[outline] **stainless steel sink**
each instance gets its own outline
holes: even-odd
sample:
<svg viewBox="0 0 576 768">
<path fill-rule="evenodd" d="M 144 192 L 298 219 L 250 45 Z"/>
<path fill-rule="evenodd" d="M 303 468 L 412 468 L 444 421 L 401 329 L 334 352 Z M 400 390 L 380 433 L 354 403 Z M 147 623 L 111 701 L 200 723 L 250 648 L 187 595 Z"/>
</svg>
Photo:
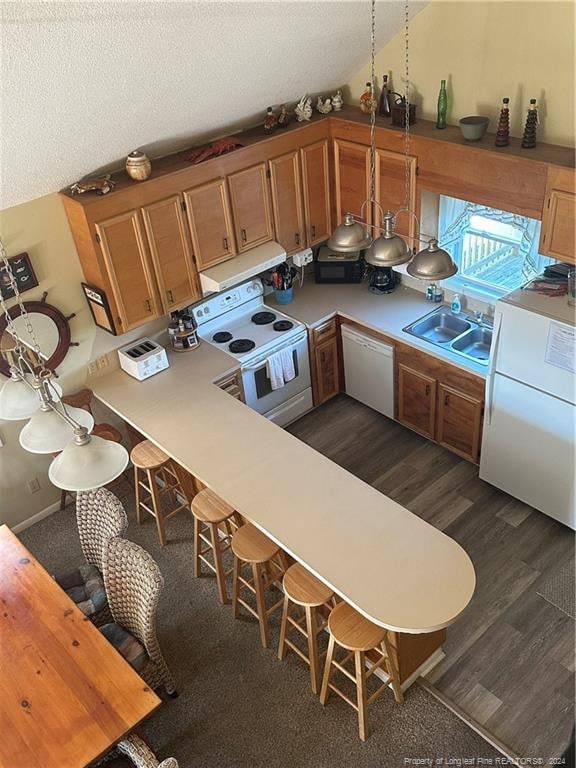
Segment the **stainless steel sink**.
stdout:
<svg viewBox="0 0 576 768">
<path fill-rule="evenodd" d="M 454 351 L 462 354 L 479 362 L 488 362 L 492 338 L 492 330 L 484 327 L 477 327 L 462 336 L 453 342 L 451 346 Z"/>
<path fill-rule="evenodd" d="M 409 326 L 412 333 L 417 336 L 432 342 L 442 344 L 450 342 L 471 328 L 471 323 L 455 316 L 443 307 L 440 311 L 436 311 L 424 318 Z"/>
<path fill-rule="evenodd" d="M 471 317 L 464 318 L 453 315 L 447 307 L 442 306 L 402 329 L 408 333 L 460 356 L 484 365 L 488 363 L 492 336 L 491 326 L 485 322 Z"/>
</svg>

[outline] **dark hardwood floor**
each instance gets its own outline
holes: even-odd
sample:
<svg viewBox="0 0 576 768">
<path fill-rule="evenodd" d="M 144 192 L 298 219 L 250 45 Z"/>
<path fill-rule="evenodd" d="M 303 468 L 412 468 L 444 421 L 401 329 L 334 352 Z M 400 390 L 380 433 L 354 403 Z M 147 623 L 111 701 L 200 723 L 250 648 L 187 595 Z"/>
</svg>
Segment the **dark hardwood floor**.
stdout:
<svg viewBox="0 0 576 768">
<path fill-rule="evenodd" d="M 574 562 L 574 538 L 569 529 L 479 479 L 477 467 L 342 394 L 289 426 L 289 432 L 458 541 L 472 557 L 478 578 L 474 599 L 460 618 L 449 630 L 445 647 L 446 657 L 427 677 L 427 682 L 517 756 L 547 759 L 560 756 L 569 742 L 574 720 L 575 623 L 571 617 L 537 594 L 544 584 L 568 562 Z"/>
</svg>

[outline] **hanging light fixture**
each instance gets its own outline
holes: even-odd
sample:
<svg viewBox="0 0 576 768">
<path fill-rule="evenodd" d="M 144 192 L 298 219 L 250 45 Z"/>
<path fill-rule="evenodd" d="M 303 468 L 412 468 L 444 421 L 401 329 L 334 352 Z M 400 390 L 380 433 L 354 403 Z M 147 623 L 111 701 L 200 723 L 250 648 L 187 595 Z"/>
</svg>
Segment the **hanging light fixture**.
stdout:
<svg viewBox="0 0 576 768">
<path fill-rule="evenodd" d="M 348 253 L 364 250 L 365 261 L 373 267 L 392 267 L 408 263 L 407 271 L 411 275 L 420 279 L 431 281 L 443 279 L 454 275 L 458 269 L 447 252 L 439 247 L 435 238 L 412 238 L 428 245 L 414 256 L 411 249 L 402 236 L 394 231 L 398 215 L 402 212 L 406 212 L 416 220 L 419 230 L 419 222 L 415 213 L 410 207 L 410 155 L 409 86 L 409 6 L 407 0 L 404 5 L 405 15 L 405 81 L 404 96 L 405 118 L 405 193 L 404 206 L 394 214 L 390 211 L 384 212 L 381 206 L 375 199 L 375 121 L 376 105 L 374 97 L 371 102 L 370 121 L 370 148 L 369 199 L 363 203 L 358 221 L 352 213 L 345 213 L 342 224 L 337 226 L 327 244 L 329 249 L 339 253 Z M 365 207 L 380 210 L 382 234 L 374 238 L 368 230 L 380 228 L 365 223 L 363 218 Z M 371 82 L 373 95 L 375 91 L 375 0 L 371 0 Z"/>
<path fill-rule="evenodd" d="M 456 274 L 458 269 L 448 252 L 438 246 L 438 242 L 435 238 L 431 238 L 427 247 L 416 254 L 407 267 L 407 272 L 412 276 L 423 280 L 434 281 L 448 278 Z"/>
<path fill-rule="evenodd" d="M 93 417 L 85 410 L 74 408 L 67 408 L 62 399 L 62 388 L 53 379 L 53 373 L 47 368 L 25 306 L 21 298 L 3 242 L 0 238 L 0 265 L 16 298 L 38 364 L 34 365 L 30 360 L 30 352 L 19 336 L 0 290 L 0 306 L 7 319 L 6 331 L 15 339 L 15 346 L 11 351 L 10 377 L 0 390 L 0 419 L 11 420 L 30 419 L 20 433 L 20 445 L 31 453 L 60 453 L 49 466 L 49 479 L 59 488 L 72 491 L 88 490 L 105 485 L 121 475 L 128 465 L 128 453 L 122 445 L 89 434 L 94 426 Z"/>
</svg>

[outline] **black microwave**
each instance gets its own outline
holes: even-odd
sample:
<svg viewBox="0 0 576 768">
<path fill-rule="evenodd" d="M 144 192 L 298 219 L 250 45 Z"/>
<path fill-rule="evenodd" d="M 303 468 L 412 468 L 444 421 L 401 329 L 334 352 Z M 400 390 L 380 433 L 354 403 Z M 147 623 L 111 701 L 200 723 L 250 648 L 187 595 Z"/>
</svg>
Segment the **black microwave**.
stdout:
<svg viewBox="0 0 576 768">
<path fill-rule="evenodd" d="M 361 253 L 357 252 L 345 254 L 333 252 L 326 246 L 322 246 L 316 254 L 314 261 L 315 283 L 359 283 L 362 281 L 364 269 Z"/>
</svg>

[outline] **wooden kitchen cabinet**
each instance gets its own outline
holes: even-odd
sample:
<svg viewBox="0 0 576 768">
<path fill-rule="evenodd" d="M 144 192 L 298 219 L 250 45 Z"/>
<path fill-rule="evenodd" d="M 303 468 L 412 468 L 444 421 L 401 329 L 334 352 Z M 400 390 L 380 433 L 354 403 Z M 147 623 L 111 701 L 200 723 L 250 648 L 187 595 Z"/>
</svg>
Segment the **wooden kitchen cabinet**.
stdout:
<svg viewBox="0 0 576 768">
<path fill-rule="evenodd" d="M 436 380 L 421 372 L 413 369 L 403 364 L 399 364 L 397 369 L 398 417 L 399 421 L 414 430 L 431 439 L 435 438 L 436 386 Z"/>
<path fill-rule="evenodd" d="M 480 440 L 483 410 L 483 399 L 471 396 L 439 382 L 438 391 L 437 442 L 447 448 L 467 459 L 474 462 L 478 461 L 480 449 Z"/>
<path fill-rule="evenodd" d="M 299 152 L 296 150 L 287 154 L 280 156 L 269 161 L 271 190 L 274 219 L 277 240 L 284 248 L 288 254 L 298 251 L 305 247 L 306 243 L 303 198 Z"/>
<path fill-rule="evenodd" d="M 265 162 L 229 175 L 228 179 L 237 245 L 240 252 L 250 249 L 273 239 L 274 231 L 266 167 Z"/>
<path fill-rule="evenodd" d="M 184 197 L 188 222 L 190 229 L 194 252 L 198 269 L 202 270 L 233 257 L 236 253 L 235 241 L 228 193 L 225 179 L 218 179 L 184 192 Z"/>
<path fill-rule="evenodd" d="M 398 153 L 377 149 L 375 161 L 375 199 L 381 205 L 384 212 L 390 211 L 395 213 L 406 207 L 406 157 Z M 404 211 L 398 214 L 395 224 L 395 229 L 400 235 L 409 235 L 411 248 L 417 244 L 414 240 L 416 233 L 416 219 Z M 416 211 L 416 177 L 417 159 L 409 156 L 408 163 L 408 206 L 412 211 Z M 380 212 L 375 206 L 374 217 L 374 224 L 380 223 Z"/>
<path fill-rule="evenodd" d="M 539 252 L 564 262 L 576 263 L 576 243 L 575 239 L 576 225 L 576 175 L 574 170 L 550 166 L 548 172 L 545 202 L 543 212 Z"/>
<path fill-rule="evenodd" d="M 161 311 L 151 265 L 145 233 L 141 221 L 139 211 L 131 210 L 95 224 L 96 238 L 101 250 L 106 267 L 118 314 L 116 322 L 119 326 L 119 332 L 123 333 L 161 315 Z"/>
<path fill-rule="evenodd" d="M 307 245 L 311 247 L 328 239 L 332 231 L 330 194 L 328 140 L 323 140 L 302 148 L 301 153 L 305 218 L 307 234 Z"/>
<path fill-rule="evenodd" d="M 160 298 L 164 312 L 168 313 L 184 305 L 192 303 L 201 297 L 195 265 L 188 238 L 182 207 L 182 200 L 178 194 L 142 208 L 142 213 L 159 290 Z"/>
<path fill-rule="evenodd" d="M 396 344 L 396 409 L 398 421 L 476 464 L 480 455 L 485 383 L 483 379 L 433 356 L 404 344 Z"/>
<path fill-rule="evenodd" d="M 340 380 L 340 355 L 337 320 L 332 319 L 312 330 L 309 336 L 314 406 L 317 406 L 330 399 L 340 392 L 341 387 Z"/>
<path fill-rule="evenodd" d="M 335 138 L 334 143 L 335 177 L 335 191 L 337 223 L 341 223 L 344 215 L 347 211 L 360 219 L 362 205 L 370 196 L 369 182 L 370 174 L 370 150 L 368 146 L 341 140 Z M 366 206 L 363 218 L 368 224 L 372 224 L 372 213 L 370 206 Z"/>
</svg>

